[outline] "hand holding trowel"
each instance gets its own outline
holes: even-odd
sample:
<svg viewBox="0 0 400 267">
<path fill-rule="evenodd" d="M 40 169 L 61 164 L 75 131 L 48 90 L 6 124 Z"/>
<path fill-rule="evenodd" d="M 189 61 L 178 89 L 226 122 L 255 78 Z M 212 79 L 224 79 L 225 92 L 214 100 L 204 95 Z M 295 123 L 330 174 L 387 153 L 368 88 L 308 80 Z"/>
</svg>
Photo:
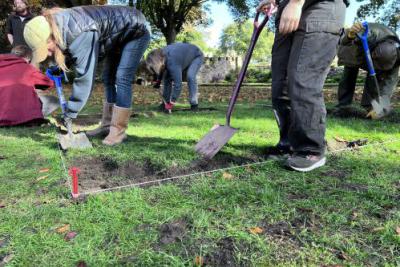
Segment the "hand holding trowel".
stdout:
<svg viewBox="0 0 400 267">
<path fill-rule="evenodd" d="M 64 72 L 60 71 L 57 67 L 52 67 L 46 70 L 46 74 L 50 79 L 54 81 L 56 88 L 57 93 L 62 111 L 63 115 L 63 123 L 67 130 L 67 135 L 61 134 L 58 135 L 59 143 L 62 149 L 66 150 L 70 148 L 79 148 L 77 149 L 91 148 L 92 145 L 87 137 L 84 133 L 80 133 L 74 134 L 72 127 L 72 119 L 67 116 L 67 102 L 63 94 L 62 84 L 61 81 L 64 76 Z"/>
</svg>

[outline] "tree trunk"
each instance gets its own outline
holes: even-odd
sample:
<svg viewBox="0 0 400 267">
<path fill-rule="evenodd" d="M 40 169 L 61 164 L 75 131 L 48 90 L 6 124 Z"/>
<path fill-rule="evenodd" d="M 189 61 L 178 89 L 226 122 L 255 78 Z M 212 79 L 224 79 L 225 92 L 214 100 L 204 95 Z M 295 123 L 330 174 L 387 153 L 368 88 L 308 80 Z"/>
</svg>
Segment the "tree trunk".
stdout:
<svg viewBox="0 0 400 267">
<path fill-rule="evenodd" d="M 166 39 L 166 41 L 168 45 L 174 43 L 176 39 L 177 35 L 177 33 L 175 29 L 173 28 L 171 29 L 166 29 L 163 33 Z"/>
</svg>

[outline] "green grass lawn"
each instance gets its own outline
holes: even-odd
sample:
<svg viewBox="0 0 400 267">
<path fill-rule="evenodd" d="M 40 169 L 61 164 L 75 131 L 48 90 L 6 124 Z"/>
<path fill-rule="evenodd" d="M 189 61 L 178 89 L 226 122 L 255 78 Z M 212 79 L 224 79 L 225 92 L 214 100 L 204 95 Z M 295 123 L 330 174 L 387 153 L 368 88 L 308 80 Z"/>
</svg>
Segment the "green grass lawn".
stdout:
<svg viewBox="0 0 400 267">
<path fill-rule="evenodd" d="M 368 139 L 368 146 L 353 150 L 329 154 L 327 166 L 305 175 L 283 169 L 281 161 L 267 160 L 263 152 L 266 146 L 275 144 L 278 139 L 278 131 L 271 109 L 260 104 L 241 104 L 236 107 L 232 125 L 241 128 L 211 163 L 200 162 L 192 147 L 216 123 L 224 123 L 225 104 L 202 104 L 218 110 L 195 113 L 180 111 L 170 116 L 153 111 L 155 106 L 135 106 L 136 116 L 131 118 L 127 142 L 115 148 L 103 147 L 100 139 L 93 139 L 94 148 L 87 151 L 70 151 L 63 155 L 67 167 L 76 166 L 81 168 L 81 191 L 85 192 L 156 179 L 255 162 L 266 161 L 262 164 L 183 178 L 171 183 L 141 188 L 133 188 L 88 196 L 76 201 L 70 199 L 69 187 L 57 145 L 54 126 L 6 128 L 0 128 L 0 266 L 168 266 L 286 266 L 291 265 L 324 266 L 400 265 L 400 158 L 399 107 L 391 118 L 378 122 L 355 118 L 343 119 L 328 117 L 327 141 L 340 149 L 339 140 Z M 83 115 L 78 127 L 94 127 L 95 119 Z M 91 104 L 83 113 L 99 113 L 101 107 Z"/>
</svg>

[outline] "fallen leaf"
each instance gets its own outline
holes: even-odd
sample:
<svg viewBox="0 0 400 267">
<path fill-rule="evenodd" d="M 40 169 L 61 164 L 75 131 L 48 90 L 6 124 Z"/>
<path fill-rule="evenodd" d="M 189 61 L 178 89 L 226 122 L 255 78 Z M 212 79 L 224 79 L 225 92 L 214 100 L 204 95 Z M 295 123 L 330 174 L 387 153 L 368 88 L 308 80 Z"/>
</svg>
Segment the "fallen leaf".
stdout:
<svg viewBox="0 0 400 267">
<path fill-rule="evenodd" d="M 231 174 L 226 172 L 224 172 L 222 176 L 223 176 L 224 179 L 230 180 L 234 178 L 235 177 Z"/>
<path fill-rule="evenodd" d="M 336 137 L 338 136 L 334 137 L 334 139 L 338 142 L 348 142 L 346 140 L 340 137 Z"/>
<path fill-rule="evenodd" d="M 262 228 L 258 227 L 254 227 L 249 229 L 250 233 L 255 234 L 259 234 L 263 233 L 264 230 Z"/>
<path fill-rule="evenodd" d="M 87 265 L 85 261 L 81 260 L 82 261 L 77 262 L 76 267 L 87 267 Z"/>
<path fill-rule="evenodd" d="M 195 259 L 195 266 L 203 266 L 204 264 L 204 258 L 201 256 L 196 256 Z"/>
<path fill-rule="evenodd" d="M 64 236 L 64 240 L 66 241 L 70 241 L 76 237 L 78 233 L 73 231 L 68 233 Z"/>
<path fill-rule="evenodd" d="M 378 227 L 374 228 L 370 231 L 375 232 L 379 232 L 385 230 L 385 228 L 383 227 Z"/>
<path fill-rule="evenodd" d="M 49 172 L 50 169 L 46 168 L 42 169 L 41 170 L 40 168 L 39 173 L 44 173 Z"/>
<path fill-rule="evenodd" d="M 49 177 L 49 175 L 44 175 L 46 176 L 42 176 L 36 179 L 37 182 L 41 181 Z"/>
<path fill-rule="evenodd" d="M 400 227 L 399 225 L 396 229 L 396 232 L 399 237 L 400 235 Z"/>
<path fill-rule="evenodd" d="M 66 224 L 62 226 L 57 228 L 56 229 L 55 231 L 60 234 L 62 234 L 68 232 L 70 229 L 70 224 Z"/>
</svg>

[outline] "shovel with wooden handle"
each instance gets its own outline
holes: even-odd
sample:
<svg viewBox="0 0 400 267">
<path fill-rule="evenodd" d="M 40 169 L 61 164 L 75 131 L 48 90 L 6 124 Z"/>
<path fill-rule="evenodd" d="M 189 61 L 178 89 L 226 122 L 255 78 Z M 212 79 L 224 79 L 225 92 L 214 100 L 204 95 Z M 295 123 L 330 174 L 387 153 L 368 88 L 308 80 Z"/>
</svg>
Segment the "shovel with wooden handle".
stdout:
<svg viewBox="0 0 400 267">
<path fill-rule="evenodd" d="M 261 24 L 258 25 L 258 20 L 261 12 L 257 12 L 254 22 L 254 27 L 252 36 L 250 44 L 248 49 L 236 83 L 233 89 L 228 108 L 226 114 L 226 125 L 215 125 L 208 134 L 201 139 L 195 146 L 195 151 L 207 159 L 210 159 L 216 155 L 222 148 L 231 138 L 235 133 L 238 129 L 231 127 L 230 122 L 231 116 L 243 82 L 249 63 L 257 41 L 262 31 L 269 19 L 273 12 L 271 8 L 269 13 L 265 17 Z"/>
</svg>

